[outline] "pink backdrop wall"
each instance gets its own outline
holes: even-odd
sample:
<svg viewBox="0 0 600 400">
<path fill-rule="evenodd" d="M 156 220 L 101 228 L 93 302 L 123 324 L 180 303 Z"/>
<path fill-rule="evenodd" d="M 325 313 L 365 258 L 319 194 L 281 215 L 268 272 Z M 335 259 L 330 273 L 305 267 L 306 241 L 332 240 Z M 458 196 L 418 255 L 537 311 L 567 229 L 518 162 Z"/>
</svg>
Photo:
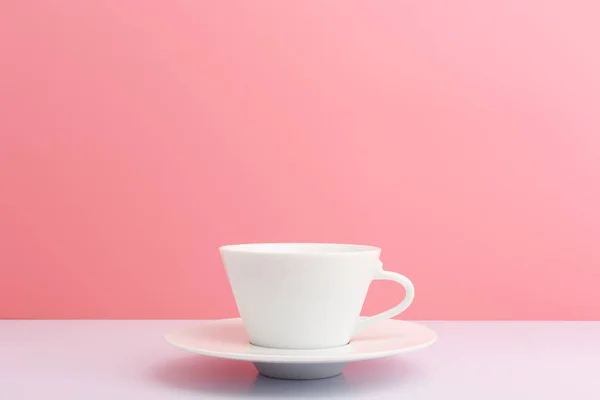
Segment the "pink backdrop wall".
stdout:
<svg viewBox="0 0 600 400">
<path fill-rule="evenodd" d="M 364 243 L 382 246 L 384 266 L 412 277 L 418 296 L 405 318 L 476 319 L 600 319 L 600 83 L 599 6 L 595 2 L 571 0 L 343 1 L 217 1 L 25 0 L 0 3 L 0 318 L 211 318 L 235 315 L 236 310 L 216 248 L 221 244 L 267 241 L 318 241 Z M 399 299 L 393 284 L 375 284 L 364 310 L 373 314 Z"/>
</svg>

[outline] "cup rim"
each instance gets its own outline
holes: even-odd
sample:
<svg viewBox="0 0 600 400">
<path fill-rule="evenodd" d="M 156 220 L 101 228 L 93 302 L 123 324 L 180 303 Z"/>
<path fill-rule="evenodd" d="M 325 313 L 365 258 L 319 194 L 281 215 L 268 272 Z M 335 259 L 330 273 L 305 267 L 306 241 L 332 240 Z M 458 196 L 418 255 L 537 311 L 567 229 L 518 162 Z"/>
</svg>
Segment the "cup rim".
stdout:
<svg viewBox="0 0 600 400">
<path fill-rule="evenodd" d="M 314 242 L 266 242 L 262 243 L 252 243 L 224 245 L 219 247 L 219 252 L 224 253 L 229 252 L 250 254 L 281 255 L 292 255 L 296 256 L 309 255 L 315 256 L 340 255 L 344 255 L 348 256 L 353 255 L 369 253 L 379 253 L 381 249 L 375 246 L 360 244 L 328 243 Z"/>
</svg>

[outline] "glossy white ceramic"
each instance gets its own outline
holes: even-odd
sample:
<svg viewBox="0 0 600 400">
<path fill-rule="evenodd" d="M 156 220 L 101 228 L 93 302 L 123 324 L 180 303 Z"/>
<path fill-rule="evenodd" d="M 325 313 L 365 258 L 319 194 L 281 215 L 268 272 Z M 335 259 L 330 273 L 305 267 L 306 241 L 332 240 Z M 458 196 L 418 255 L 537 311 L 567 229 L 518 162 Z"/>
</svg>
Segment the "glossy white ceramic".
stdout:
<svg viewBox="0 0 600 400">
<path fill-rule="evenodd" d="M 396 320 L 387 320 L 367 328 L 348 344 L 337 348 L 301 350 L 265 348 L 250 344 L 241 319 L 229 319 L 201 321 L 195 324 L 167 333 L 164 338 L 168 343 L 182 350 L 213 357 L 253 362 L 261 374 L 271 377 L 289 379 L 316 379 L 338 375 L 348 362 L 380 358 L 416 350 L 429 346 L 436 341 L 437 335 L 431 328 L 415 323 Z"/>
<path fill-rule="evenodd" d="M 410 305 L 414 297 L 414 288 L 409 279 L 398 273 L 383 270 L 379 257 L 381 249 L 371 246 L 311 243 L 275 243 L 222 246 L 220 251 L 237 305 L 251 343 L 257 346 L 284 349 L 319 349 L 339 347 L 348 343 L 351 338 L 369 326 L 400 314 Z M 370 283 L 375 280 L 392 280 L 404 287 L 405 297 L 398 305 L 372 317 L 358 320 Z"/>
</svg>

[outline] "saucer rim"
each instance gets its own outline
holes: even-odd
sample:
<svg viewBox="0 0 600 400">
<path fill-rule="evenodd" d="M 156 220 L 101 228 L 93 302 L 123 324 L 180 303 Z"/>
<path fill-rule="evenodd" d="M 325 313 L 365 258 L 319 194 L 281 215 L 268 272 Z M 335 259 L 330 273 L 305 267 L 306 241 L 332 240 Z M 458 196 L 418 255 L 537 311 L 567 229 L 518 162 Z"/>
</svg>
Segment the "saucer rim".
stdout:
<svg viewBox="0 0 600 400">
<path fill-rule="evenodd" d="M 169 340 L 169 336 L 175 334 L 185 328 L 181 328 L 167 332 L 163 335 L 163 339 L 170 345 L 180 350 L 195 354 L 216 358 L 250 362 L 302 364 L 315 363 L 342 363 L 377 359 L 407 353 L 423 349 L 431 346 L 437 341 L 438 337 L 437 333 L 429 327 L 422 324 L 409 321 L 390 319 L 390 322 L 415 325 L 422 329 L 428 330 L 432 337 L 429 341 L 419 344 L 407 347 L 378 351 L 358 353 L 352 353 L 351 347 L 352 342 L 340 348 L 349 347 L 350 352 L 339 354 L 340 346 L 333 349 L 313 349 L 307 350 L 301 349 L 297 350 L 283 349 L 287 354 L 267 354 L 233 353 L 204 349 L 192 348 L 180 345 L 173 341 Z M 209 319 L 196 322 L 202 322 L 241 321 L 241 318 L 224 318 L 222 319 Z M 297 352 L 297 354 L 289 354 L 291 352 Z M 198 326 L 198 324 L 188 326 Z"/>
</svg>

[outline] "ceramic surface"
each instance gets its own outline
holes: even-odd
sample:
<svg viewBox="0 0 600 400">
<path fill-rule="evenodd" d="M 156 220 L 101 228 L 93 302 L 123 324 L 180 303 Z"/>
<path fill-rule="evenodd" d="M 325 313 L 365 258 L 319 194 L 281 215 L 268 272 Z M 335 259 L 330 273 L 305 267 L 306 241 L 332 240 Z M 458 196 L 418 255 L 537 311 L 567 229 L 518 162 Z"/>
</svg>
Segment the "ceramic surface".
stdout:
<svg viewBox="0 0 600 400">
<path fill-rule="evenodd" d="M 396 320 L 386 320 L 367 329 L 346 345 L 334 348 L 315 350 L 298 350 L 265 348 L 250 344 L 241 318 L 203 321 L 165 334 L 165 340 L 177 348 L 191 352 L 213 357 L 253 362 L 261 374 L 271 377 L 287 379 L 318 379 L 337 375 L 341 373 L 346 363 L 356 361 L 386 357 L 427 347 L 436 341 L 437 335 L 431 328 L 415 323 Z"/>
<path fill-rule="evenodd" d="M 356 335 L 372 324 L 394 317 L 409 307 L 414 297 L 414 288 L 410 280 L 401 274 L 383 270 L 379 257 L 381 250 L 374 246 L 313 243 L 262 243 L 257 244 L 222 246 L 220 251 L 235 299 L 251 343 L 262 347 L 296 349 L 320 349 L 338 347 L 346 344 Z M 373 280 L 388 280 L 396 282 L 404 287 L 405 297 L 398 305 L 373 317 L 358 320 L 370 285 Z"/>
</svg>

